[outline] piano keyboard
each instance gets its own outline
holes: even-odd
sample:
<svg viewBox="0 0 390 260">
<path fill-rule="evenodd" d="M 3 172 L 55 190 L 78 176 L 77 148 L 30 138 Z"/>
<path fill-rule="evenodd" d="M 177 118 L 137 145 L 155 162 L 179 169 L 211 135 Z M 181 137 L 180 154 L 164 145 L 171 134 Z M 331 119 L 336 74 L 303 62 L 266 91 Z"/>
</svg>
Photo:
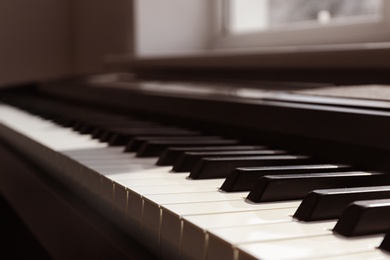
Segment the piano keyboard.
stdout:
<svg viewBox="0 0 390 260">
<path fill-rule="evenodd" d="M 103 202 L 103 211 L 116 216 L 114 221 L 120 221 L 128 233 L 140 241 L 157 256 L 166 259 L 368 259 L 390 259 L 389 246 L 383 242 L 383 249 L 378 248 L 385 239 L 383 224 L 380 230 L 351 238 L 337 234 L 332 231 L 338 221 L 335 216 L 323 216 L 315 221 L 299 221 L 292 216 L 305 209 L 299 208 L 313 201 L 313 194 L 307 196 L 296 193 L 292 196 L 288 196 L 289 189 L 303 190 L 314 187 L 330 190 L 317 190 L 318 194 L 334 195 L 338 191 L 348 191 L 360 194 L 359 200 L 389 198 L 390 182 L 385 174 L 366 171 L 343 165 L 330 164 L 306 155 L 297 155 L 267 147 L 261 144 L 242 144 L 237 140 L 214 136 L 207 138 L 198 135 L 196 130 L 174 129 L 179 133 L 175 139 L 163 134 L 161 138 L 144 142 L 136 151 L 124 152 L 128 148 L 113 141 L 112 146 L 99 140 L 99 127 L 81 123 L 81 119 L 92 121 L 96 115 L 92 113 L 86 117 L 76 109 L 67 109 L 71 116 L 56 114 L 60 107 L 53 105 L 52 110 L 42 116 L 53 119 L 48 120 L 4 103 L 0 107 L 0 133 L 2 137 L 46 166 L 55 176 L 74 188 L 80 195 L 91 194 Z M 162 157 L 155 154 L 167 153 L 166 146 L 184 150 L 199 160 L 186 172 L 172 172 L 172 165 L 161 166 Z M 120 123 L 129 119 L 118 116 L 107 121 L 110 127 L 127 131 L 147 128 L 152 125 L 166 132 L 170 128 L 156 123 L 133 120 L 133 128 Z M 267 192 L 278 190 L 287 197 L 266 196 Z M 345 208 L 351 198 L 345 195 L 344 200 L 337 201 Z M 248 199 L 254 192 L 261 202 L 254 202 Z M 234 153 L 234 147 L 241 147 L 244 153 Z M 388 211 L 381 211 L 383 216 L 388 217 Z M 220 153 L 222 147 L 231 152 Z M 230 187 L 234 192 L 219 188 Z M 66 128 L 52 121 L 61 122 Z M 329 204 L 321 206 L 331 209 Z M 373 217 L 362 213 L 362 217 Z M 71 117 L 78 119 L 72 123 Z M 153 130 L 147 130 L 154 136 Z M 319 200 L 328 198 L 324 195 Z M 381 201 L 382 206 L 388 201 Z M 111 136 L 108 141 L 116 139 Z M 193 137 L 184 138 L 187 134 Z M 289 178 L 295 174 L 296 178 Z"/>
</svg>

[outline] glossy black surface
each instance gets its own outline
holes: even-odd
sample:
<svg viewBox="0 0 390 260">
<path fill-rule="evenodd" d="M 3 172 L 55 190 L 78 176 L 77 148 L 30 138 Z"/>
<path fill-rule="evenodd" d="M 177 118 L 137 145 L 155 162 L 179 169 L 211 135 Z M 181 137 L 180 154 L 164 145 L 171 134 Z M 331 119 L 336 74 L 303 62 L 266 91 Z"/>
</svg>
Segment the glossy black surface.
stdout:
<svg viewBox="0 0 390 260">
<path fill-rule="evenodd" d="M 286 154 L 288 152 L 281 150 L 253 150 L 249 151 L 223 151 L 201 152 L 187 152 L 180 156 L 180 157 L 173 166 L 172 172 L 190 172 L 192 168 L 196 165 L 197 162 L 203 158 L 227 158 L 231 157 L 250 156 L 276 155 Z"/>
<path fill-rule="evenodd" d="M 137 157 L 156 157 L 160 155 L 166 148 L 171 147 L 197 146 L 222 146 L 238 144 L 241 143 L 237 140 L 219 139 L 212 140 L 214 139 L 204 139 L 202 140 L 191 139 L 187 140 L 174 140 L 170 141 L 168 140 L 154 141 L 150 141 L 145 143 L 138 149 L 137 153 Z"/>
<path fill-rule="evenodd" d="M 166 128 L 157 128 L 153 129 L 149 128 L 143 128 L 133 129 L 119 129 L 115 131 L 112 131 L 110 136 L 108 139 L 108 144 L 111 146 L 122 146 L 127 144 L 131 139 L 135 137 L 148 136 L 164 136 L 168 137 L 173 136 L 200 136 L 202 133 L 195 131 Z"/>
<path fill-rule="evenodd" d="M 295 174 L 310 173 L 333 172 L 347 171 L 353 168 L 345 165 L 323 164 L 313 164 L 311 165 L 300 165 L 284 166 L 264 167 L 242 168 L 238 168 L 229 173 L 222 185 L 221 190 L 228 192 L 247 191 L 251 190 L 254 186 L 257 181 L 262 177 L 266 175 Z"/>
<path fill-rule="evenodd" d="M 389 229 L 386 234 L 385 237 L 381 243 L 379 247 L 381 249 L 388 253 L 390 253 L 390 229 Z"/>
<path fill-rule="evenodd" d="M 161 166 L 172 165 L 178 160 L 178 158 L 186 152 L 200 152 L 223 151 L 239 151 L 262 150 L 267 148 L 265 146 L 261 146 L 253 145 L 255 146 L 245 145 L 236 145 L 234 146 L 214 146 L 192 147 L 175 147 L 167 148 L 164 152 L 160 154 L 159 158 L 156 164 Z"/>
<path fill-rule="evenodd" d="M 210 140 L 219 140 L 223 138 L 220 136 L 168 136 L 161 135 L 163 136 L 143 136 L 132 138 L 126 146 L 124 151 L 127 152 L 135 152 L 139 150 L 143 145 L 147 143 L 162 142 L 168 143 L 171 142 L 175 143 L 176 142 L 183 142 L 196 143 L 197 141 Z"/>
<path fill-rule="evenodd" d="M 356 236 L 376 234 L 385 233 L 390 227 L 390 199 L 386 199 L 382 200 L 378 200 L 358 201 L 348 206 L 342 214 L 338 221 L 333 230 L 337 234 L 349 237 Z"/>
<path fill-rule="evenodd" d="M 193 179 L 201 179 L 222 178 L 226 178 L 230 172 L 236 168 L 241 167 L 269 166 L 292 165 L 302 164 L 309 163 L 312 159 L 306 156 L 278 155 L 272 155 L 268 156 L 252 156 L 228 158 L 205 158 L 200 160 L 194 167 L 191 171 L 189 177 Z"/>
<path fill-rule="evenodd" d="M 346 188 L 323 190 L 315 190 L 309 193 L 302 201 L 294 215 L 295 218 L 301 221 L 314 221 L 338 218 L 349 204 L 359 200 L 383 199 L 390 198 L 390 186 L 372 186 L 374 187 L 352 188 Z"/>
<path fill-rule="evenodd" d="M 310 174 L 265 176 L 260 179 L 248 195 L 247 199 L 254 202 L 263 202 L 289 200 L 301 199 L 311 191 L 317 189 L 325 189 L 349 187 L 355 187 L 374 186 L 390 184 L 390 177 L 384 174 L 364 172 L 341 172 L 339 173 L 322 173 Z"/>
</svg>

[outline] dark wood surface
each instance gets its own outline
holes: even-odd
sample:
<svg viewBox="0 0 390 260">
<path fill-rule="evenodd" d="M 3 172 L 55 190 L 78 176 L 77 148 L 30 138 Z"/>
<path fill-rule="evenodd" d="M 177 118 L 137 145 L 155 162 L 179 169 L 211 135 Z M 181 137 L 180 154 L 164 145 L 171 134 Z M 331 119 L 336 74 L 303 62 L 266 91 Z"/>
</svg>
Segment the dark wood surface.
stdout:
<svg viewBox="0 0 390 260">
<path fill-rule="evenodd" d="M 16 259 L 25 257 L 43 259 L 154 259 L 155 257 L 128 236 L 117 226 L 112 223 L 106 218 L 59 183 L 47 176 L 44 171 L 7 146 L 4 142 L 0 142 L 0 211 L 1 231 L 1 250 L 0 255 L 1 259 Z"/>
<path fill-rule="evenodd" d="M 37 240 L 6 200 L 0 196 L 0 258 L 5 260 L 8 259 L 24 259 L 28 257 L 31 259 L 43 259 L 41 260 L 51 259 L 47 252 Z M 3 168 L 2 171 L 6 170 L 12 173 L 12 166 L 11 169 L 7 168 Z"/>
</svg>

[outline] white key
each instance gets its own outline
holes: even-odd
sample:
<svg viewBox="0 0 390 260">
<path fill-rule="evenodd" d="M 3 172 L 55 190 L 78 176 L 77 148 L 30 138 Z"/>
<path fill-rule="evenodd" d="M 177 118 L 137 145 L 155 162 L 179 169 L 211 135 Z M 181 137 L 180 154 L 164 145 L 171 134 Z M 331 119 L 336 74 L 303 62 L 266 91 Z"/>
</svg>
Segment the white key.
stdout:
<svg viewBox="0 0 390 260">
<path fill-rule="evenodd" d="M 0 120 L 9 127 L 30 138 L 56 151 L 76 149 L 82 149 L 94 147 L 104 147 L 107 145 L 100 143 L 100 144 L 86 136 L 79 135 L 66 128 L 60 127 L 51 122 L 36 118 L 16 109 L 2 105 L 1 107 Z"/>
<path fill-rule="evenodd" d="M 150 245 L 152 250 L 158 253 L 160 233 L 161 215 L 161 206 L 165 205 L 181 203 L 191 206 L 191 203 L 198 202 L 212 202 L 219 201 L 238 200 L 242 200 L 247 194 L 247 192 L 228 193 L 220 192 L 215 188 L 214 191 L 210 191 L 193 193 L 167 194 L 145 195 L 143 199 L 142 230 L 145 242 L 146 240 L 149 246 Z M 193 181 L 191 182 L 200 183 L 197 181 Z"/>
<path fill-rule="evenodd" d="M 340 255 L 353 254 L 362 252 L 373 251 L 381 242 L 383 238 L 383 235 L 353 238 L 344 238 L 333 235 L 326 235 L 322 236 L 314 237 L 283 240 L 268 242 L 264 242 L 244 244 L 237 246 L 237 254 L 239 260 L 268 259 L 318 259 L 337 256 Z M 352 257 L 351 259 L 356 259 Z"/>
<path fill-rule="evenodd" d="M 181 249 L 181 254 L 184 259 L 206 259 L 206 254 L 207 244 L 209 240 L 209 234 L 207 230 L 218 228 L 228 227 L 243 226 L 261 224 L 265 224 L 285 222 L 292 222 L 292 217 L 297 207 L 292 207 L 290 208 L 286 208 L 254 211 L 234 212 L 229 212 L 217 214 L 193 215 L 183 217 L 183 235 Z"/>
<path fill-rule="evenodd" d="M 362 252 L 333 256 L 328 256 L 324 258 L 320 258 L 318 259 L 335 260 L 352 260 L 350 259 L 359 260 L 386 260 L 390 259 L 390 254 L 379 249 L 374 249 L 366 252 Z"/>
<path fill-rule="evenodd" d="M 289 221 L 291 222 L 254 225 L 215 229 L 207 230 L 210 234 L 209 237 L 207 255 L 207 259 L 215 259 L 219 257 L 222 259 L 229 259 L 233 260 L 235 257 L 235 247 L 239 244 L 283 240 L 302 237 L 307 238 L 322 235 L 332 234 L 331 230 L 337 221 L 330 221 L 307 223 L 301 223 L 293 221 Z"/>
<path fill-rule="evenodd" d="M 252 211 L 285 208 L 297 208 L 300 202 L 300 201 L 269 203 L 256 204 L 248 203 L 241 199 L 240 200 L 236 200 L 217 202 L 209 202 L 185 204 L 176 204 L 166 205 L 162 207 L 162 216 L 160 236 L 161 252 L 162 257 L 167 258 L 171 258 L 179 252 L 182 244 L 182 237 L 183 217 L 191 215 L 211 214 L 220 213 Z"/>
<path fill-rule="evenodd" d="M 194 183 L 189 182 L 188 184 L 181 184 L 158 186 L 151 185 L 149 186 L 126 186 L 128 189 L 128 205 L 127 216 L 131 230 L 138 230 L 138 232 L 141 227 L 142 219 L 142 214 L 144 201 L 144 197 L 148 195 L 161 194 L 175 194 L 175 196 L 179 196 L 184 193 L 198 193 L 217 190 L 221 183 L 221 180 L 206 180 Z"/>
</svg>

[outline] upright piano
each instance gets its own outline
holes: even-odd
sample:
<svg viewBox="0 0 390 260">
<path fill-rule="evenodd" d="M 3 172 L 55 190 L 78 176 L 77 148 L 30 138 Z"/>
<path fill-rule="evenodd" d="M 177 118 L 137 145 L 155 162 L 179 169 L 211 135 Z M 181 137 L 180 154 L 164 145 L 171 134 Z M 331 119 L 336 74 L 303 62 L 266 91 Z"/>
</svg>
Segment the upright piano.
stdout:
<svg viewBox="0 0 390 260">
<path fill-rule="evenodd" d="M 341 86 L 325 81 L 326 75 L 314 83 L 299 81 L 304 72 L 281 72 L 285 77 L 278 81 L 278 71 L 267 71 L 271 79 L 254 80 L 253 73 L 212 71 L 207 74 L 176 70 L 174 75 L 168 71 L 146 70 L 140 66 L 133 74 L 113 73 L 54 80 L 3 90 L 0 96 L 0 122 L 1 150 L 8 150 L 24 158 L 15 174 L 1 173 L 0 191 L 22 217 L 51 256 L 56 259 L 82 258 L 143 259 L 147 258 L 182 259 L 390 259 L 390 221 L 390 139 L 386 137 L 390 131 L 390 101 L 386 96 L 389 87 L 384 84 L 369 84 L 373 77 L 356 76 L 360 82 L 353 82 L 350 74 L 339 78 Z M 378 75 L 386 83 L 385 71 L 369 71 L 369 75 Z M 12 157 L 3 155 L 8 163 L 17 163 Z"/>
</svg>

